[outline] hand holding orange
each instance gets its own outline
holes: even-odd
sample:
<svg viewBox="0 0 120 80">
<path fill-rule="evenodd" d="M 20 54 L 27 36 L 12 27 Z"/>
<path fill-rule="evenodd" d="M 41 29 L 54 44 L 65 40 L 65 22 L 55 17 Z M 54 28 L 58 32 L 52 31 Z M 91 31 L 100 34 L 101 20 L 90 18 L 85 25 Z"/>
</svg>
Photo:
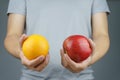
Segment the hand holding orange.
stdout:
<svg viewBox="0 0 120 80">
<path fill-rule="evenodd" d="M 47 40 L 44 36 L 36 34 L 32 34 L 34 35 L 31 35 L 23 42 L 22 49 L 23 52 L 25 57 L 26 57 L 30 60 L 37 58 L 37 57 L 42 55 L 45 56 L 48 54 L 49 50 L 49 44 Z"/>
</svg>

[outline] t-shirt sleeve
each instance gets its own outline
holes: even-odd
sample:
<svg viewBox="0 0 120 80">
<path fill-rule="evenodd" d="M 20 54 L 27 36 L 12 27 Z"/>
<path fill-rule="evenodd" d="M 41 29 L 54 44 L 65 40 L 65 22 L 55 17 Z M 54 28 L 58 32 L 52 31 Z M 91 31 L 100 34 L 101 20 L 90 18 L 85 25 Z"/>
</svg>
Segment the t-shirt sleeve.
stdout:
<svg viewBox="0 0 120 80">
<path fill-rule="evenodd" d="M 9 0 L 8 11 L 7 9 L 7 14 L 12 13 L 25 15 L 26 14 L 26 10 L 24 9 L 26 9 L 25 4 L 25 0 Z"/>
<path fill-rule="evenodd" d="M 94 13 L 105 12 L 109 14 L 110 12 L 109 7 L 106 0 L 94 0 L 93 2 L 92 11 L 92 15 L 96 14 Z"/>
</svg>

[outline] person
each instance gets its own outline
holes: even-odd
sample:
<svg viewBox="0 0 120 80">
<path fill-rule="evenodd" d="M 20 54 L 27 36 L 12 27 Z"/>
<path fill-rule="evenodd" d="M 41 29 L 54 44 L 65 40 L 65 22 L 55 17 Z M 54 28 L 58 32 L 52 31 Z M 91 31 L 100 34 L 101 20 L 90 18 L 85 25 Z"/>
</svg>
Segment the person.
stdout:
<svg viewBox="0 0 120 80">
<path fill-rule="evenodd" d="M 7 13 L 8 17 L 8 23 L 6 37 L 4 43 L 5 41 L 5 46 L 9 53 L 20 60 L 23 66 L 22 72 L 20 80 L 92 80 L 94 79 L 92 65 L 94 64 L 102 58 L 107 52 L 109 48 L 110 43 L 108 29 L 108 23 L 107 16 L 110 12 L 108 5 L 106 0 L 54 0 L 10 0 L 8 9 Z M 63 42 L 67 36 L 74 35 L 75 34 L 83 35 L 87 37 L 92 47 L 92 55 L 84 61 L 80 63 L 77 63 L 70 59 L 68 55 L 64 53 L 62 46 Z M 48 39 L 50 46 L 49 54 L 45 57 L 44 56 L 40 56 L 35 59 L 31 60 L 28 60 L 24 55 L 21 49 L 22 45 L 22 44 L 27 38 L 27 37 L 32 34 L 39 34 L 44 36 Z"/>
</svg>

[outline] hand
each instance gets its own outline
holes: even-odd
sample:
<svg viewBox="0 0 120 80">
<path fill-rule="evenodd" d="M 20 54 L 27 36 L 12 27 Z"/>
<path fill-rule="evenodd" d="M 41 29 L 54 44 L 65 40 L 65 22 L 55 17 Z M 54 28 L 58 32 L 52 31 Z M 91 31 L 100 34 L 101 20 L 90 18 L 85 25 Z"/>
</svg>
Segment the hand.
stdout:
<svg viewBox="0 0 120 80">
<path fill-rule="evenodd" d="M 50 59 L 49 54 L 45 57 L 44 56 L 40 56 L 35 59 L 31 60 L 28 60 L 24 55 L 21 49 L 19 52 L 20 60 L 21 58 L 21 63 L 27 67 L 28 68 L 32 70 L 38 71 L 42 71 L 47 65 L 49 62 L 49 57 Z M 27 38 L 28 37 L 24 34 L 23 34 L 20 39 L 20 46 L 21 48 L 23 43 Z"/>
<path fill-rule="evenodd" d="M 64 54 L 64 50 L 61 49 L 60 51 L 61 55 L 61 62 L 63 66 L 69 70 L 74 73 L 80 72 L 85 69 L 89 66 L 90 66 L 92 58 L 92 55 L 90 56 L 85 60 L 80 63 L 77 63 L 70 59 L 70 58 L 65 52 Z M 94 52 L 95 46 L 95 45 L 91 39 L 89 39 L 90 44 L 92 47 L 93 52 L 92 53 Z"/>
</svg>

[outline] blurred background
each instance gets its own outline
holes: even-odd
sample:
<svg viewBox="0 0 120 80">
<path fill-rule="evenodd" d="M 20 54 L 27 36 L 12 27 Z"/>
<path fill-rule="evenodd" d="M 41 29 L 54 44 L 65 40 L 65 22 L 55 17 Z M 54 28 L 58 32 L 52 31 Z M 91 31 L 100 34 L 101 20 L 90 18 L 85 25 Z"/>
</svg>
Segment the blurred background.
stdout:
<svg viewBox="0 0 120 80">
<path fill-rule="evenodd" d="M 120 37 L 119 33 L 120 29 L 120 0 L 108 0 L 109 8 L 110 6 L 111 13 L 108 18 L 109 20 L 109 29 L 111 44 L 110 48 L 107 55 L 104 56 L 100 61 L 93 65 L 94 71 L 94 75 L 96 79 L 97 80 L 120 80 L 120 57 L 119 59 L 120 55 Z M 10 55 L 8 53 L 5 49 L 3 45 L 6 32 L 7 21 L 7 17 L 6 13 L 8 5 L 9 0 L 0 0 L 0 80 L 19 80 L 19 79 L 21 72 L 21 65 L 20 61 L 14 58 Z"/>
</svg>

